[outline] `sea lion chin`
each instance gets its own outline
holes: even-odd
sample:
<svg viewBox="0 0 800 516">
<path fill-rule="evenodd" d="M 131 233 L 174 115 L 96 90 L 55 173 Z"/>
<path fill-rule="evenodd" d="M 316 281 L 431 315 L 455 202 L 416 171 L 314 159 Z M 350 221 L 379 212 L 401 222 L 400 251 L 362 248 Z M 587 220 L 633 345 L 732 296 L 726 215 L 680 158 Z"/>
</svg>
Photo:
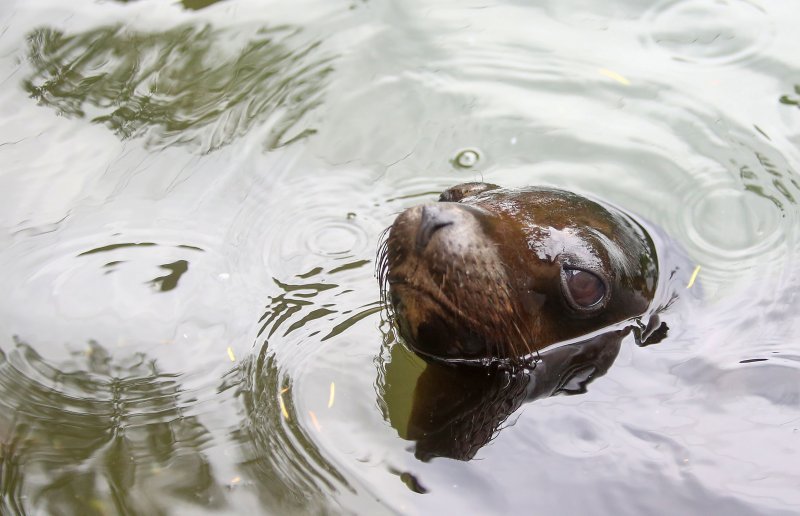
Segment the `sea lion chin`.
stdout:
<svg viewBox="0 0 800 516">
<path fill-rule="evenodd" d="M 516 363 L 553 344 L 585 336 L 609 327 L 623 332 L 626 322 L 643 315 L 652 303 L 658 281 L 658 259 L 652 239 L 640 224 L 617 208 L 562 190 L 538 187 L 509 189 L 486 183 L 464 183 L 442 192 L 439 202 L 412 207 L 400 214 L 389 229 L 379 256 L 379 278 L 384 299 L 394 316 L 400 335 L 415 352 L 428 359 L 484 364 L 498 361 Z"/>
</svg>

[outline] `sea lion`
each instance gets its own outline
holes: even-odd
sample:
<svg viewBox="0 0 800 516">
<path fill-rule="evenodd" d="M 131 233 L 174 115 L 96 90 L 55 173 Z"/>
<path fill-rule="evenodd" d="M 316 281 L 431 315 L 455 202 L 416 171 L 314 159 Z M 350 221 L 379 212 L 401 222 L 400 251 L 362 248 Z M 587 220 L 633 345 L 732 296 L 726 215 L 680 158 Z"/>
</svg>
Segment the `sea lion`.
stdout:
<svg viewBox="0 0 800 516">
<path fill-rule="evenodd" d="M 393 314 L 400 335 L 415 352 L 428 359 L 457 363 L 480 364 L 500 363 L 515 364 L 530 362 L 540 350 L 556 343 L 582 338 L 610 327 L 620 331 L 635 327 L 641 339 L 660 327 L 657 316 L 650 313 L 649 325 L 638 320 L 648 312 L 658 287 L 659 267 L 654 241 L 641 224 L 616 207 L 563 190 L 541 187 L 510 189 L 487 183 L 465 183 L 443 191 L 438 202 L 416 206 L 401 213 L 389 229 L 380 252 L 378 271 L 383 297 Z"/>
</svg>

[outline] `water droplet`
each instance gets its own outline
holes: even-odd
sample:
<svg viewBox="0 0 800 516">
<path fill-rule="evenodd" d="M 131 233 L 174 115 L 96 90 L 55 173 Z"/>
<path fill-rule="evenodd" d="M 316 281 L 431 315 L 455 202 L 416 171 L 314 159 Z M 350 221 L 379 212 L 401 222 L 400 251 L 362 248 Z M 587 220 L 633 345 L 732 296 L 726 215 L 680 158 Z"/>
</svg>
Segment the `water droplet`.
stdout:
<svg viewBox="0 0 800 516">
<path fill-rule="evenodd" d="M 458 153 L 453 161 L 454 165 L 460 168 L 471 168 L 475 166 L 480 158 L 479 153 L 475 150 L 470 149 L 466 149 Z"/>
</svg>

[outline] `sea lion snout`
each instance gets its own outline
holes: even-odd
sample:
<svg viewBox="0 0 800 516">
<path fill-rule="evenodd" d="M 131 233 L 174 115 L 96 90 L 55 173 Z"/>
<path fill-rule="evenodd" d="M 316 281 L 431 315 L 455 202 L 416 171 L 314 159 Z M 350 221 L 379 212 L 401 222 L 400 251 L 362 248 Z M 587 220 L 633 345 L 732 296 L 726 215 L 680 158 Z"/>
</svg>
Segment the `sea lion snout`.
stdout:
<svg viewBox="0 0 800 516">
<path fill-rule="evenodd" d="M 452 202 L 442 202 L 415 206 L 406 210 L 399 215 L 392 226 L 389 238 L 392 242 L 389 251 L 393 258 L 394 269 L 400 264 L 426 256 L 424 265 L 430 266 L 447 256 L 451 259 L 470 255 L 470 247 L 480 248 L 480 242 L 485 241 L 482 227 L 485 223 L 484 219 L 492 215 L 479 208 Z"/>
<path fill-rule="evenodd" d="M 416 245 L 417 250 L 420 251 L 426 247 L 434 233 L 443 228 L 454 224 L 456 217 L 452 209 L 444 209 L 437 205 L 424 205 L 421 210 L 419 228 L 417 232 Z"/>
</svg>

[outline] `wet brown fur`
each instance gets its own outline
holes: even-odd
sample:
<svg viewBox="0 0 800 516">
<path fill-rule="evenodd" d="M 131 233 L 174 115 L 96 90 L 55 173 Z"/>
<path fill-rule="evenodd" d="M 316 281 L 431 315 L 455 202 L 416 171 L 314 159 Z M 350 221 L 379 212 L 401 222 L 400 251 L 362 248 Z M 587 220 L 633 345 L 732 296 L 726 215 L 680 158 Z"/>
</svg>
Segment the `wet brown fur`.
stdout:
<svg viewBox="0 0 800 516">
<path fill-rule="evenodd" d="M 556 341 L 573 338 L 644 313 L 653 297 L 658 273 L 653 242 L 639 225 L 622 212 L 568 192 L 548 188 L 506 189 L 483 183 L 470 183 L 453 187 L 441 195 L 444 202 L 407 209 L 383 235 L 376 268 L 383 302 L 407 343 L 419 353 L 437 358 L 517 361 Z M 590 314 L 576 313 L 565 303 L 560 280 L 564 264 L 591 269 L 605 278 L 611 291 L 602 309 Z M 454 222 L 432 236 L 420 249 L 421 212 L 426 206 Z"/>
</svg>

